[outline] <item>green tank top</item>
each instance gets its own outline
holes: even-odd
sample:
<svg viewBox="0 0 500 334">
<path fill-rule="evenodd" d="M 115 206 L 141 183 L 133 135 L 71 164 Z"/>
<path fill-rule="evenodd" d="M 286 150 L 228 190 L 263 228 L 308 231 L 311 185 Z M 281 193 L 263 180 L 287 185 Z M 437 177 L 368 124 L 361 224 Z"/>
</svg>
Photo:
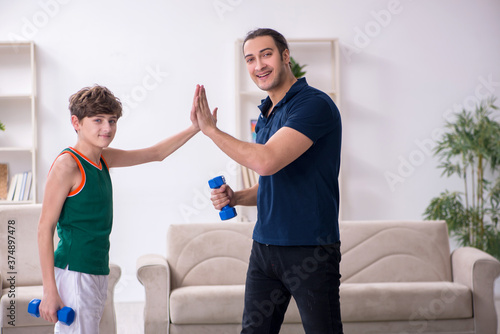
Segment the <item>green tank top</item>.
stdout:
<svg viewBox="0 0 500 334">
<path fill-rule="evenodd" d="M 54 266 L 63 269 L 67 266 L 69 270 L 96 275 L 109 275 L 109 237 L 112 227 L 113 215 L 112 186 L 108 168 L 102 155 L 98 166 L 73 148 L 62 150 L 61 154 L 70 154 L 78 164 L 82 177 L 82 181 L 79 187 L 68 195 L 64 203 L 57 225 L 57 230 L 60 240 L 54 255 Z"/>
</svg>

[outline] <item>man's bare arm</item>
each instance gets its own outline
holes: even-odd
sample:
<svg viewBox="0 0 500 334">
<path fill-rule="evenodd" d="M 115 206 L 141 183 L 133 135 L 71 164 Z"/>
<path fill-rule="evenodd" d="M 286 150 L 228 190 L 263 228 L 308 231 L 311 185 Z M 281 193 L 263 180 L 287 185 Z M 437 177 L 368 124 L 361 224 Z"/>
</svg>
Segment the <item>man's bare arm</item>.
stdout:
<svg viewBox="0 0 500 334">
<path fill-rule="evenodd" d="M 280 129 L 263 145 L 241 141 L 220 130 L 216 126 L 216 120 L 210 111 L 206 97 L 204 87 L 200 88 L 198 97 L 195 101 L 195 107 L 192 113 L 194 113 L 200 128 L 204 134 L 208 136 L 220 149 L 236 162 L 255 171 L 260 175 L 271 175 L 277 172 L 295 160 L 311 147 L 313 143 L 311 139 L 298 131 L 288 127 L 284 127 Z"/>
</svg>

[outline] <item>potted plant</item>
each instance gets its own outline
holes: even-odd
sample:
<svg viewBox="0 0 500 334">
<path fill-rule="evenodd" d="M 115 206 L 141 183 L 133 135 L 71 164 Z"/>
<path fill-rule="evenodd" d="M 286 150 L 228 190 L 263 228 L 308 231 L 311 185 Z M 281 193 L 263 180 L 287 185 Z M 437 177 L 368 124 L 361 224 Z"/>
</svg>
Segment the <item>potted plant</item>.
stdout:
<svg viewBox="0 0 500 334">
<path fill-rule="evenodd" d="M 451 235 L 457 238 L 460 246 L 471 246 L 483 250 L 500 260 L 500 234 L 498 222 L 500 217 L 500 177 L 499 173 L 500 159 L 500 123 L 492 117 L 493 111 L 497 109 L 494 97 L 480 102 L 473 112 L 462 110 L 453 121 L 446 124 L 447 131 L 435 147 L 435 155 L 439 157 L 441 163 L 438 168 L 443 170 L 442 175 L 450 176 L 455 175 L 463 180 L 463 191 L 444 191 L 437 197 L 433 198 L 423 214 L 426 219 L 446 220 Z"/>
<path fill-rule="evenodd" d="M 298 79 L 304 76 L 306 73 L 303 69 L 303 68 L 308 65 L 301 65 L 296 62 L 293 57 L 290 57 L 290 65 L 292 72 L 297 79 Z"/>
<path fill-rule="evenodd" d="M 5 131 L 5 127 L 3 123 L 1 121 L 0 124 L 0 129 L 1 131 Z"/>
</svg>

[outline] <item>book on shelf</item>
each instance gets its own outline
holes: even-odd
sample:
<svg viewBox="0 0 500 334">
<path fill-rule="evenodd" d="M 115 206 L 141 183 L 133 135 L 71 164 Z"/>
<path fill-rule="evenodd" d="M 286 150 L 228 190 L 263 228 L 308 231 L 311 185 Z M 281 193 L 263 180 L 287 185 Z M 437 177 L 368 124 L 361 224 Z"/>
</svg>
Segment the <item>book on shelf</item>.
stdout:
<svg viewBox="0 0 500 334">
<path fill-rule="evenodd" d="M 0 200 L 6 200 L 8 195 L 8 165 L 6 164 L 0 164 Z"/>
<path fill-rule="evenodd" d="M 30 200 L 31 195 L 32 179 L 32 173 L 33 172 L 29 171 L 27 173 L 27 179 L 26 181 L 24 194 L 22 200 L 26 201 Z"/>
<path fill-rule="evenodd" d="M 18 173 L 13 176 L 9 187 L 9 191 L 7 197 L 7 201 L 27 201 L 31 198 L 32 175 L 32 171 L 26 171 L 28 172 Z"/>
<path fill-rule="evenodd" d="M 249 188 L 253 186 L 258 183 L 259 183 L 259 175 L 254 171 L 246 167 L 241 165 L 241 172 L 243 184 L 244 189 L 245 188 Z"/>
<path fill-rule="evenodd" d="M 243 182 L 243 185 L 244 189 L 245 189 L 250 187 L 250 182 L 249 178 L 248 171 L 247 167 L 240 165 L 241 169 L 241 173 Z"/>
<path fill-rule="evenodd" d="M 16 187 L 17 200 L 19 201 L 23 200 L 26 186 L 27 177 L 27 173 L 26 172 L 22 174 L 22 175 L 20 187 Z M 19 189 L 19 191 L 17 194 L 17 190 Z"/>
<path fill-rule="evenodd" d="M 255 119 L 251 119 L 250 122 L 250 129 L 252 141 L 254 144 L 256 141 L 256 134 L 255 129 L 257 122 L 257 120 Z"/>
<path fill-rule="evenodd" d="M 14 197 L 15 189 L 16 191 L 17 178 L 19 174 L 14 174 L 10 182 L 9 188 L 8 195 L 6 200 L 8 201 L 12 201 Z"/>
</svg>

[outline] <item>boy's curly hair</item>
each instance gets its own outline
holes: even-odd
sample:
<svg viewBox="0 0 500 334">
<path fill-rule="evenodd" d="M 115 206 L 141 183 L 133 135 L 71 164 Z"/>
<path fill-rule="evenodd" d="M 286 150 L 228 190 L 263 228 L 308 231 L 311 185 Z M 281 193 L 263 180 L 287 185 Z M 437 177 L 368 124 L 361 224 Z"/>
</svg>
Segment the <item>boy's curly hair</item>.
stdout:
<svg viewBox="0 0 500 334">
<path fill-rule="evenodd" d="M 79 121 L 86 117 L 91 117 L 100 114 L 109 114 L 117 116 L 118 118 L 122 116 L 122 105 L 119 98 L 115 97 L 111 91 L 105 87 L 97 85 L 93 85 L 95 86 L 83 88 L 69 98 L 69 109 L 72 115 L 76 115 Z"/>
</svg>

